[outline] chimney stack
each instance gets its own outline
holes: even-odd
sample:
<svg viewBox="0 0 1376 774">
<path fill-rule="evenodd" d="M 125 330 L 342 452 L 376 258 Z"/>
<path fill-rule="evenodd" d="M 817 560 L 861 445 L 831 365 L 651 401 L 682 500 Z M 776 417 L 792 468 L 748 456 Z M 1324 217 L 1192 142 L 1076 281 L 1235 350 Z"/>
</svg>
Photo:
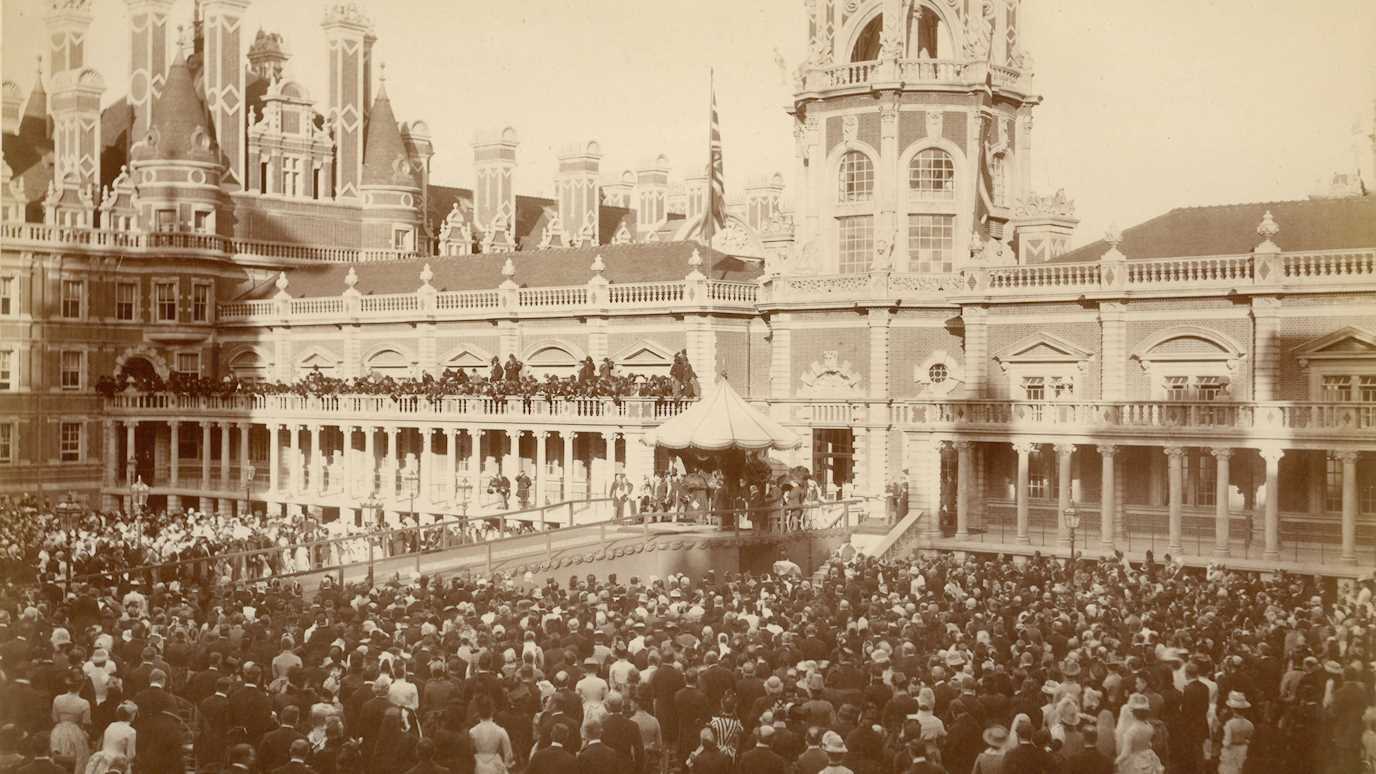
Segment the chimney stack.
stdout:
<svg viewBox="0 0 1376 774">
<path fill-rule="evenodd" d="M 290 53 L 283 37 L 280 33 L 271 33 L 259 29 L 247 54 L 249 69 L 254 77 L 268 82 L 285 77 L 285 67 L 290 58 Z"/>
<path fill-rule="evenodd" d="M 326 120 L 333 128 L 336 145 L 336 199 L 359 200 L 362 177 L 365 115 L 371 104 L 371 77 L 372 49 L 376 39 L 371 21 L 355 2 L 338 2 L 327 7 L 322 23 L 326 38 L 329 70 L 329 97 Z"/>
<path fill-rule="evenodd" d="M 142 139 L 147 132 L 154 100 L 161 92 L 165 79 L 168 60 L 167 29 L 168 14 L 176 0 L 126 0 L 130 19 L 130 75 L 128 99 L 133 112 L 133 123 L 128 140 L 131 145 Z"/>
<path fill-rule="evenodd" d="M 781 198 L 784 185 L 782 175 L 777 172 L 767 177 L 753 178 L 746 187 L 746 220 L 751 228 L 759 230 L 773 217 L 781 211 Z"/>
<path fill-rule="evenodd" d="M 20 118 L 23 102 L 23 96 L 18 84 L 13 81 L 5 80 L 0 88 L 3 94 L 3 133 L 17 133 L 20 122 Z"/>
<path fill-rule="evenodd" d="M 642 163 L 636 170 L 637 222 L 642 229 L 651 229 L 664 220 L 667 214 L 667 199 L 669 184 L 669 158 L 665 155 L 661 154 Z"/>
<path fill-rule="evenodd" d="M 514 250 L 516 246 L 514 230 L 515 216 L 514 172 L 519 139 L 515 129 L 509 126 L 499 131 L 478 132 L 473 143 L 476 180 L 474 198 L 475 221 L 485 252 Z"/>
<path fill-rule="evenodd" d="M 61 6 L 57 5 L 44 17 L 49 39 L 52 95 L 48 104 L 53 123 L 55 170 L 54 181 L 58 187 L 89 193 L 99 186 L 100 166 L 100 99 L 106 85 L 98 72 L 84 66 L 84 54 L 89 26 L 92 20 L 88 2 L 73 2 Z"/>
<path fill-rule="evenodd" d="M 402 139 L 414 168 L 418 171 L 418 181 L 420 185 L 420 197 L 419 208 L 428 240 L 435 230 L 435 224 L 429 222 L 429 210 L 428 197 L 431 169 L 431 160 L 434 154 L 430 130 L 425 122 L 419 120 L 400 124 L 400 130 Z"/>
<path fill-rule="evenodd" d="M 606 182 L 601 185 L 601 189 L 604 202 L 609 206 L 620 207 L 635 210 L 637 206 L 635 195 L 635 174 L 630 170 L 623 170 L 615 182 Z"/>
<path fill-rule="evenodd" d="M 201 0 L 204 55 L 201 71 L 206 102 L 225 170 L 222 184 L 243 189 L 246 180 L 244 172 L 246 153 L 245 144 L 246 88 L 241 46 L 242 19 L 252 0 Z"/>
<path fill-rule="evenodd" d="M 684 192 L 686 197 L 685 212 L 686 220 L 691 222 L 702 216 L 707 207 L 708 179 L 705 174 L 698 174 L 686 178 L 684 182 Z"/>
<path fill-rule="evenodd" d="M 565 147 L 558 156 L 558 172 L 554 181 L 555 197 L 557 202 L 559 217 L 565 231 L 563 243 L 576 246 L 594 245 L 599 244 L 599 216 L 600 208 L 599 175 L 601 154 L 599 145 L 595 140 L 588 143 Z"/>
</svg>

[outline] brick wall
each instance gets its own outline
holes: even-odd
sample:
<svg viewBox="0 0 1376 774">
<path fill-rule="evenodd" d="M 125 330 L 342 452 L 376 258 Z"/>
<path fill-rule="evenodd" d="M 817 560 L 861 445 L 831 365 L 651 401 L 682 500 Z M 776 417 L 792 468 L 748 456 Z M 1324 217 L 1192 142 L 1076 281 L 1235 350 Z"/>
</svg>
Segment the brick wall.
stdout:
<svg viewBox="0 0 1376 774">
<path fill-rule="evenodd" d="M 790 382 L 794 394 L 801 386 L 800 376 L 810 369 L 812 363 L 822 361 L 824 351 L 837 350 L 839 363 L 849 362 L 852 369 L 861 375 L 860 391 L 867 390 L 870 383 L 868 329 L 860 323 L 855 327 L 817 328 L 795 329 L 793 333 Z"/>
<path fill-rule="evenodd" d="M 1232 376 L 1232 394 L 1234 399 L 1247 400 L 1251 394 L 1251 321 L 1247 319 L 1192 319 L 1183 313 L 1179 319 L 1161 320 L 1131 320 L 1126 323 L 1126 353 L 1129 358 L 1147 339 L 1157 333 L 1171 328 L 1190 327 L 1218 333 L 1237 344 L 1249 357 L 1241 362 Z M 1131 400 L 1151 400 L 1152 390 L 1149 374 L 1138 366 L 1138 361 L 1130 359 L 1126 371 L 1127 397 Z"/>
<path fill-rule="evenodd" d="M 1322 396 L 1309 394 L 1310 370 L 1302 368 L 1293 350 L 1313 340 L 1350 326 L 1370 332 L 1376 332 L 1376 312 L 1361 314 L 1354 307 L 1353 314 L 1340 316 L 1284 317 L 1279 320 L 1279 339 L 1277 343 L 1277 353 L 1279 360 L 1278 400 L 1319 400 Z M 1366 310 L 1372 310 L 1371 302 L 1367 300 Z M 1291 303 L 1287 298 L 1286 305 Z"/>
<path fill-rule="evenodd" d="M 915 369 L 930 357 L 935 351 L 943 350 L 960 365 L 964 366 L 964 351 L 962 338 L 946 327 L 902 327 L 895 325 L 890 332 L 890 394 L 896 399 L 920 397 L 923 386 L 914 381 Z"/>
<path fill-rule="evenodd" d="M 1090 361 L 1081 382 L 1084 399 L 1097 399 L 1099 392 L 1101 362 L 1100 327 L 1097 323 L 1053 321 L 1032 328 L 1025 324 L 997 324 L 991 319 L 989 338 L 989 361 L 987 371 L 990 384 L 987 395 L 992 399 L 1013 399 L 1009 377 L 993 358 L 1007 348 L 1035 333 L 1046 333 L 1094 353 L 1096 357 Z"/>
</svg>

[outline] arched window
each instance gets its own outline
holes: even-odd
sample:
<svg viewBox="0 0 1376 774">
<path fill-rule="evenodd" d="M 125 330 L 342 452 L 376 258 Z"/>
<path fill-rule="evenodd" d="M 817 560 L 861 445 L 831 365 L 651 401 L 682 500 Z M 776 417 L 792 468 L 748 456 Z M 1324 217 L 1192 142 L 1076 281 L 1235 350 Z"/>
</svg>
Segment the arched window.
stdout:
<svg viewBox="0 0 1376 774">
<path fill-rule="evenodd" d="M 399 377 L 409 375 L 411 368 L 407 358 L 399 352 L 392 350 L 383 350 L 373 355 L 367 362 L 366 370 L 371 373 L 376 373 L 380 375 Z"/>
<path fill-rule="evenodd" d="M 883 18 L 880 14 L 868 22 L 862 30 L 857 38 L 851 53 L 850 62 L 868 62 L 878 60 L 880 55 L 881 37 L 883 30 Z"/>
<path fill-rule="evenodd" d="M 955 169 L 953 160 L 947 152 L 938 148 L 930 148 L 921 151 L 914 156 L 909 165 L 909 189 L 921 198 L 948 200 L 955 198 Z"/>
<path fill-rule="evenodd" d="M 873 164 L 867 155 L 858 151 L 846 151 L 840 161 L 838 201 L 844 203 L 872 201 L 874 185 L 874 173 Z"/>
</svg>

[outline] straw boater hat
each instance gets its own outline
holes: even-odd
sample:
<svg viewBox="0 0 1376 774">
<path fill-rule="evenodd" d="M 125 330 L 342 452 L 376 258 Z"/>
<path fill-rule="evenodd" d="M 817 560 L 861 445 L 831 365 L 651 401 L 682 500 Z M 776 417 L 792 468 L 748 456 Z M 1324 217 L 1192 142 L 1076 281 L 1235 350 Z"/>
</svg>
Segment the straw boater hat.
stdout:
<svg viewBox="0 0 1376 774">
<path fill-rule="evenodd" d="M 824 752 L 830 754 L 843 754 L 847 752 L 847 748 L 841 736 L 836 731 L 829 731 L 823 736 L 821 747 Z"/>
<path fill-rule="evenodd" d="M 1140 710 L 1143 711 L 1150 711 L 1150 700 L 1146 695 L 1138 693 L 1133 693 L 1129 698 L 1127 704 L 1128 709 L 1134 711 Z"/>
<path fill-rule="evenodd" d="M 983 741 L 987 746 L 995 748 L 1002 748 L 1007 741 L 1008 737 L 1008 732 L 1003 726 L 995 725 L 984 730 L 983 735 Z"/>
<path fill-rule="evenodd" d="M 1234 709 L 1246 709 L 1251 707 L 1250 703 L 1242 692 L 1233 690 L 1228 693 L 1227 706 Z"/>
</svg>

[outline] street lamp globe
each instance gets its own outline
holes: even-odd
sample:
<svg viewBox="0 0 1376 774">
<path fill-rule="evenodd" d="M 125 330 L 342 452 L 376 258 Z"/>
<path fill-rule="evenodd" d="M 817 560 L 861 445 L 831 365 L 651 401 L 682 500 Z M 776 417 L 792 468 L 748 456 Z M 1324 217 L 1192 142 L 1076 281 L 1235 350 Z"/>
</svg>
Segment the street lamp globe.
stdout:
<svg viewBox="0 0 1376 774">
<path fill-rule="evenodd" d="M 1070 530 L 1077 530 L 1080 526 L 1080 515 L 1078 509 L 1073 506 L 1069 506 L 1064 512 L 1066 525 Z"/>
</svg>

